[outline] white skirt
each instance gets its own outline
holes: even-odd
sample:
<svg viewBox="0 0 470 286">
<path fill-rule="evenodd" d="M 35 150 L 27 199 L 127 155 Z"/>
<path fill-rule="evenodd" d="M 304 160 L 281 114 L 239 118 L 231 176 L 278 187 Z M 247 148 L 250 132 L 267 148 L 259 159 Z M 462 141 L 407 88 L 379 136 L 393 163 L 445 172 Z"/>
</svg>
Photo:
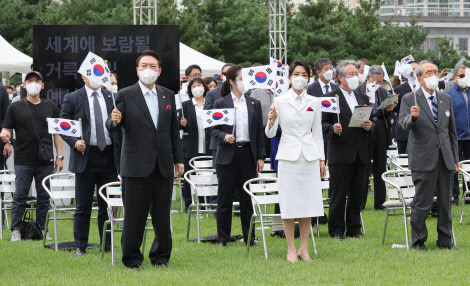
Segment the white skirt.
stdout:
<svg viewBox="0 0 470 286">
<path fill-rule="evenodd" d="M 307 161 L 302 153 L 297 161 L 291 161 L 279 160 L 278 167 L 279 198 L 281 215 L 282 219 L 287 219 L 311 217 L 318 217 L 324 215 L 322 190 L 321 185 L 320 160 Z"/>
</svg>

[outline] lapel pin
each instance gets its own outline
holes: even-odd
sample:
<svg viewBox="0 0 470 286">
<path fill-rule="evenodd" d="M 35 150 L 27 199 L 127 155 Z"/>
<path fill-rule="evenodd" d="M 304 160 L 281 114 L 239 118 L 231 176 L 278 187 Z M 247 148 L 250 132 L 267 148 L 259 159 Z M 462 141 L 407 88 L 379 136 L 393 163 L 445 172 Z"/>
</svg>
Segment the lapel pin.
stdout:
<svg viewBox="0 0 470 286">
<path fill-rule="evenodd" d="M 165 98 L 165 96 L 162 97 Z"/>
<path fill-rule="evenodd" d="M 254 105 L 254 102 L 251 103 Z"/>
<path fill-rule="evenodd" d="M 438 101 L 441 103 L 442 103 L 442 101 Z"/>
</svg>

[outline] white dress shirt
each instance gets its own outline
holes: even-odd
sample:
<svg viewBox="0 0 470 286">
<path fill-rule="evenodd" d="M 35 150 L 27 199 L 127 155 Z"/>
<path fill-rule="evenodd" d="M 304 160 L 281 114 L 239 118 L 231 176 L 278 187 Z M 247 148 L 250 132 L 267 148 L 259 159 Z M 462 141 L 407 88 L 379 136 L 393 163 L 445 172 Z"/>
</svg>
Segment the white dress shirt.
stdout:
<svg viewBox="0 0 470 286">
<path fill-rule="evenodd" d="M 236 124 L 235 128 L 236 134 L 235 133 L 236 142 L 250 142 L 249 135 L 248 112 L 246 99 L 244 94 L 238 99 L 232 92 L 231 94 L 234 105 L 236 114 Z"/>
<path fill-rule="evenodd" d="M 157 128 L 158 120 L 158 115 L 159 111 L 158 106 L 158 98 L 155 84 L 152 90 L 149 89 L 139 81 L 139 84 L 145 99 L 148 108 L 153 120 L 157 122 L 155 127 Z M 151 106 L 155 105 L 157 107 L 156 108 L 152 110 Z M 153 118 L 153 116 L 156 116 L 156 119 Z"/>
<path fill-rule="evenodd" d="M 437 101 L 436 92 L 434 91 L 432 95 L 427 92 L 423 87 L 422 90 L 424 94 L 428 104 L 431 111 L 431 113 L 433 109 L 432 104 L 432 102 L 430 98 L 430 97 L 434 95 L 435 99 L 436 97 L 436 103 Z"/>
<path fill-rule="evenodd" d="M 203 108 L 204 104 L 200 105 L 196 102 L 195 98 L 192 98 L 192 102 L 195 108 L 196 114 L 198 133 L 198 153 L 200 154 L 204 154 L 206 153 L 205 134 L 205 130 L 203 126 L 202 120 L 203 116 Z"/>
<path fill-rule="evenodd" d="M 90 145 L 97 146 L 96 129 L 96 125 L 94 109 L 94 99 L 93 95 L 92 95 L 95 91 L 85 85 L 85 89 L 86 91 L 89 104 L 90 114 L 90 126 L 91 130 L 90 137 Z M 111 146 L 112 142 L 109 133 L 106 127 L 105 128 L 105 123 L 108 118 L 108 113 L 106 103 L 100 87 L 96 92 L 97 93 L 98 101 L 100 105 L 102 118 L 106 144 Z"/>
<path fill-rule="evenodd" d="M 358 106 L 358 104 L 354 91 L 349 92 L 341 88 L 340 88 L 350 108 L 352 113 L 353 113 L 356 106 Z"/>
<path fill-rule="evenodd" d="M 328 86 L 328 92 L 331 92 L 332 90 L 330 82 L 329 82 L 326 84 L 320 79 L 319 78 L 319 82 L 323 92 L 323 94 L 327 93 L 325 86 Z"/>
</svg>

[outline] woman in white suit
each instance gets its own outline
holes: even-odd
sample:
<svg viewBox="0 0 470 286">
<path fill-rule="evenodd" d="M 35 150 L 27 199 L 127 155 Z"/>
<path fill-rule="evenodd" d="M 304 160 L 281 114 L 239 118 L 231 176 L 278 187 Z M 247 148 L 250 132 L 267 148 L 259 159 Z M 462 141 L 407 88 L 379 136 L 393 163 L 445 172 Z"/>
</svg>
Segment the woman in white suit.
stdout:
<svg viewBox="0 0 470 286">
<path fill-rule="evenodd" d="M 301 60 L 296 60 L 289 66 L 289 79 L 292 87 L 286 94 L 276 98 L 268 117 L 270 121 L 265 130 L 266 134 L 269 138 L 275 137 L 279 124 L 283 130 L 276 158 L 279 162 L 278 167 L 280 210 L 288 246 L 287 260 L 294 263 L 299 259 L 311 261 L 307 248 L 311 225 L 311 218 L 324 215 L 322 195 L 321 180 L 326 174 L 323 139 L 322 135 L 320 99 L 307 94 L 306 89 L 310 75 L 309 65 Z M 295 218 L 299 218 L 301 246 L 297 253 L 294 241 Z"/>
</svg>

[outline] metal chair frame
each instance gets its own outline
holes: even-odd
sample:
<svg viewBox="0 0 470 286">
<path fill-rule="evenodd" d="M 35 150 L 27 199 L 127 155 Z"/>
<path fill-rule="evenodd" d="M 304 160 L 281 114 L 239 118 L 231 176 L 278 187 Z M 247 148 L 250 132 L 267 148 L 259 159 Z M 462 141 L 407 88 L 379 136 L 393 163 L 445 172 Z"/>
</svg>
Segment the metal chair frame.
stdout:
<svg viewBox="0 0 470 286">
<path fill-rule="evenodd" d="M 3 239 L 3 226 L 4 228 L 3 222 L 5 218 L 5 222 L 6 228 L 9 228 L 8 215 L 7 211 L 11 211 L 12 201 L 13 203 L 13 195 L 15 191 L 15 174 L 14 170 L 0 170 L 0 240 Z M 5 195 L 10 195 L 11 197 L 9 199 L 5 198 Z"/>
<path fill-rule="evenodd" d="M 470 223 L 463 223 L 464 210 L 465 206 L 465 199 L 467 195 L 470 195 L 470 191 L 468 187 L 468 183 L 470 183 L 470 160 L 465 160 L 460 162 L 460 167 L 459 171 L 463 176 L 463 182 L 462 180 L 463 188 L 464 192 L 463 192 L 461 213 L 459 223 L 462 224 L 470 224 Z"/>
</svg>

